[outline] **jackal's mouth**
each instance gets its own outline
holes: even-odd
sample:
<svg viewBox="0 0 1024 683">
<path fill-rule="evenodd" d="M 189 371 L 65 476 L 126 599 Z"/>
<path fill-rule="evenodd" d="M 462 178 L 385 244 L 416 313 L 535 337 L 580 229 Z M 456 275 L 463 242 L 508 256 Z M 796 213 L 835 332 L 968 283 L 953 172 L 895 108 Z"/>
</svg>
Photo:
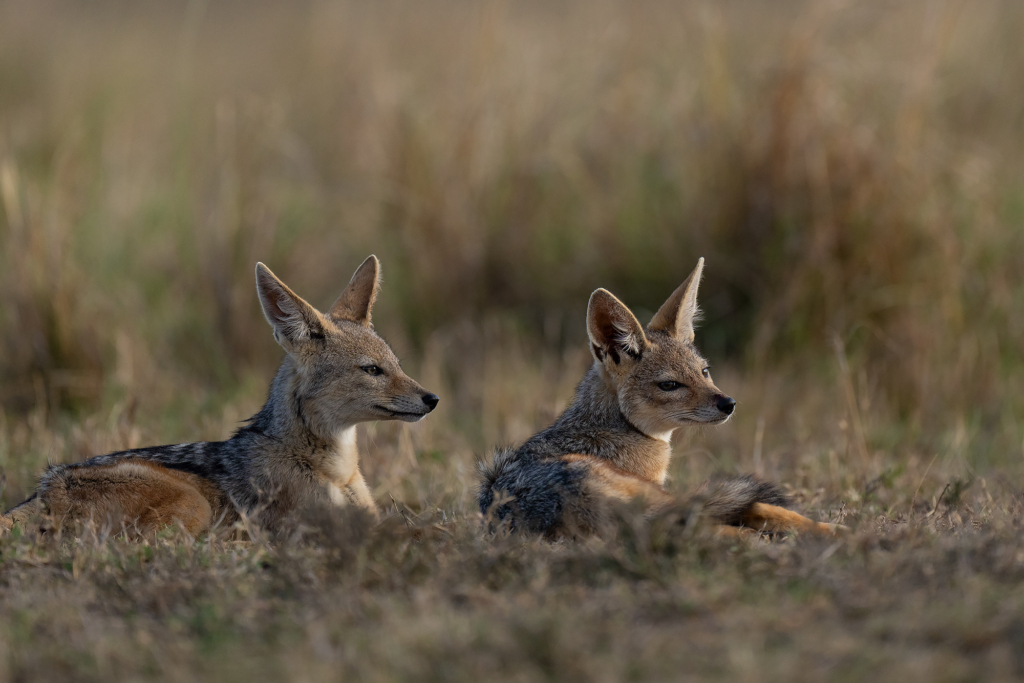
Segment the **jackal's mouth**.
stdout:
<svg viewBox="0 0 1024 683">
<path fill-rule="evenodd" d="M 414 412 L 397 410 L 376 404 L 372 407 L 377 410 L 397 419 L 404 421 L 417 421 L 425 416 L 428 412 Z"/>
<path fill-rule="evenodd" d="M 704 419 L 692 417 L 683 417 L 677 418 L 681 423 L 691 425 L 704 425 L 715 426 L 720 425 L 728 421 L 731 417 L 731 415 L 724 415 L 726 416 Z"/>
</svg>

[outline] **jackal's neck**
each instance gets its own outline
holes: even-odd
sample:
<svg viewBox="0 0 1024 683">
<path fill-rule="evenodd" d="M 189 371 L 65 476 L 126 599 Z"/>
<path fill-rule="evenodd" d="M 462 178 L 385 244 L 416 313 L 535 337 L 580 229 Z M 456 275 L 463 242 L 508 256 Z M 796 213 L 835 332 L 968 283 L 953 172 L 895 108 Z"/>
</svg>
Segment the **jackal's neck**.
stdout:
<svg viewBox="0 0 1024 683">
<path fill-rule="evenodd" d="M 238 434 L 248 431 L 264 435 L 297 453 L 311 451 L 335 449 L 340 433 L 350 431 L 355 425 L 338 424 L 331 432 L 312 422 L 311 417 L 300 390 L 300 380 L 292 359 L 286 356 L 271 385 L 267 401 L 261 410 L 250 420 L 250 424 Z"/>
<path fill-rule="evenodd" d="M 567 415 L 571 413 L 576 420 L 582 423 L 590 423 L 590 426 L 607 428 L 611 426 L 624 432 L 635 431 L 622 413 L 615 388 L 596 362 L 589 370 L 577 388 L 575 397 L 565 413 Z"/>
<path fill-rule="evenodd" d="M 629 421 L 622 411 L 615 388 L 596 363 L 590 369 L 578 387 L 573 401 L 552 427 L 538 437 L 555 438 L 561 450 L 592 455 L 608 459 L 619 468 L 660 485 L 664 483 L 671 454 L 671 447 L 667 438 L 658 438 L 644 433 Z"/>
</svg>

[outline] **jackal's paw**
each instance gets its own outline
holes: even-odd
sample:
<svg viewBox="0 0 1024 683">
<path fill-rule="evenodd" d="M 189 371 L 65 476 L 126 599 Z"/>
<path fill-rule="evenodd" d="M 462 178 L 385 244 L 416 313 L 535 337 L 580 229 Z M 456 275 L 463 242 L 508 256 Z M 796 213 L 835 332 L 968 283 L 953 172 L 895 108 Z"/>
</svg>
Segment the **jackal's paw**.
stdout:
<svg viewBox="0 0 1024 683">
<path fill-rule="evenodd" d="M 775 533 L 781 533 L 792 532 L 822 535 L 837 536 L 848 530 L 844 525 L 816 522 L 798 513 L 783 507 L 761 503 L 754 503 L 751 507 L 744 519 L 744 524 L 755 529 Z"/>
<path fill-rule="evenodd" d="M 850 528 L 842 524 L 834 523 L 817 523 L 818 533 L 825 535 L 829 535 L 837 537 L 840 537 L 850 532 Z"/>
<path fill-rule="evenodd" d="M 744 539 L 761 537 L 762 533 L 757 529 L 746 527 L 740 527 L 725 525 L 718 525 L 714 527 L 714 532 L 717 536 L 725 538 L 735 538 Z"/>
</svg>

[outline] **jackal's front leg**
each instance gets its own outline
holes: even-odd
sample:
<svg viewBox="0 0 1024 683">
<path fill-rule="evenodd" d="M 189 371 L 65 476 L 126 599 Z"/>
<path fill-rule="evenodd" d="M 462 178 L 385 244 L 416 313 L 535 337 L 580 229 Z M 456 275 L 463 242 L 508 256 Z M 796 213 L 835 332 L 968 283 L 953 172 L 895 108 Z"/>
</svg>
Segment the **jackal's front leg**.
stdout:
<svg viewBox="0 0 1024 683">
<path fill-rule="evenodd" d="M 375 519 L 379 520 L 379 511 L 373 499 L 370 491 L 361 472 L 357 469 L 346 484 L 332 484 L 331 501 L 341 506 L 352 505 L 362 508 L 369 512 Z"/>
</svg>

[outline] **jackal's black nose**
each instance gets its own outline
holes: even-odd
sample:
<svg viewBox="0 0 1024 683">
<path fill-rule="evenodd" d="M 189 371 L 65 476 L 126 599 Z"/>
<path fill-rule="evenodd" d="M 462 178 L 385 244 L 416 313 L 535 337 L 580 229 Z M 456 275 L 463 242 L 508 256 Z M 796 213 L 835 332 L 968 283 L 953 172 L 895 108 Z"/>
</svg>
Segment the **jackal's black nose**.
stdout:
<svg viewBox="0 0 1024 683">
<path fill-rule="evenodd" d="M 435 408 L 439 401 L 439 397 L 432 393 L 428 393 L 422 397 L 423 402 L 427 405 L 429 410 L 431 411 Z"/>
<path fill-rule="evenodd" d="M 722 395 L 718 397 L 716 405 L 721 412 L 727 415 L 731 415 L 735 409 L 736 401 L 730 397 Z"/>
</svg>

